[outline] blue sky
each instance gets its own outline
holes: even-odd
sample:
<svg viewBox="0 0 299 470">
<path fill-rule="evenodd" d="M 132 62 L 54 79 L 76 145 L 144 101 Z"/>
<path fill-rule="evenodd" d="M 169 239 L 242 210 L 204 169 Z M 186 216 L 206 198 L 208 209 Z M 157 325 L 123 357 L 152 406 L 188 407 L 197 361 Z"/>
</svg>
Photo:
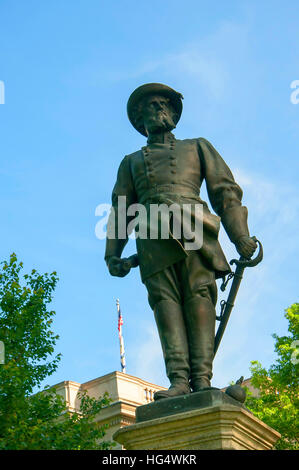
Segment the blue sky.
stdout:
<svg viewBox="0 0 299 470">
<path fill-rule="evenodd" d="M 267 367 L 274 361 L 272 333 L 285 334 L 288 329 L 283 310 L 298 300 L 298 156 L 299 106 L 291 103 L 291 83 L 299 78 L 299 4 L 295 1 L 176 1 L 121 1 L 71 0 L 42 2 L 35 0 L 0 0 L 0 79 L 5 85 L 5 104 L 0 106 L 0 204 L 1 212 L 0 257 L 3 261 L 14 251 L 23 262 L 27 271 L 36 268 L 42 272 L 57 271 L 60 278 L 53 305 L 56 312 L 54 329 L 60 336 L 56 349 L 63 357 L 58 370 L 45 383 L 53 384 L 65 380 L 84 382 L 120 368 L 115 300 L 119 297 L 124 319 L 124 335 L 128 373 L 161 385 L 168 385 L 152 312 L 147 303 L 147 295 L 137 269 L 124 279 L 110 278 L 103 260 L 105 244 L 95 237 L 95 210 L 98 204 L 109 202 L 119 163 L 124 155 L 139 149 L 146 140 L 131 127 L 126 115 L 127 98 L 136 87 L 146 82 L 163 82 L 184 94 L 184 112 L 175 132 L 177 138 L 205 137 L 212 142 L 231 168 L 244 193 L 243 203 L 248 207 L 250 232 L 263 242 L 265 255 L 262 265 L 246 271 L 232 315 L 214 364 L 213 386 L 224 386 L 243 375 L 248 377 L 250 361 L 258 359 Z M 235 250 L 222 229 L 221 240 L 228 259 L 236 257 Z M 135 253 L 134 242 L 130 241 L 125 254 Z"/>
</svg>

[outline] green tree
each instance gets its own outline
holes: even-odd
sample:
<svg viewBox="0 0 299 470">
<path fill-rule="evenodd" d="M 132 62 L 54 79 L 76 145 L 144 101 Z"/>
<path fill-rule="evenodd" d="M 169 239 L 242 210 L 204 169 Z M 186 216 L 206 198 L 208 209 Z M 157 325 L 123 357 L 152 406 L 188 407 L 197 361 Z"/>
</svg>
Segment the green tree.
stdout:
<svg viewBox="0 0 299 470">
<path fill-rule="evenodd" d="M 256 399 L 250 394 L 246 401 L 246 405 L 257 417 L 276 430 L 281 433 L 281 437 L 276 444 L 277 449 L 299 449 L 299 348 L 299 303 L 295 303 L 285 311 L 285 316 L 289 324 L 288 329 L 289 335 L 281 337 L 275 334 L 272 335 L 275 340 L 275 351 L 277 354 L 276 362 L 267 370 L 257 361 L 251 361 L 252 385 L 259 390 L 259 395 Z"/>
<path fill-rule="evenodd" d="M 40 388 L 41 382 L 55 371 L 61 358 L 60 354 L 54 355 L 54 347 L 58 338 L 51 329 L 55 312 L 49 308 L 58 279 L 56 272 L 41 275 L 35 270 L 21 278 L 20 273 L 24 265 L 17 260 L 16 254 L 11 254 L 10 260 L 0 263 L 0 339 L 5 347 L 5 357 L 0 366 L 0 449 L 109 449 L 113 444 L 109 442 L 104 443 L 99 441 L 105 436 L 105 427 L 96 425 L 95 417 L 103 407 L 111 403 L 107 395 L 99 399 L 91 398 L 84 392 L 81 396 L 81 406 L 78 413 L 69 413 L 65 402 L 54 388 L 47 387 L 37 393 L 33 394 L 35 388 Z"/>
</svg>

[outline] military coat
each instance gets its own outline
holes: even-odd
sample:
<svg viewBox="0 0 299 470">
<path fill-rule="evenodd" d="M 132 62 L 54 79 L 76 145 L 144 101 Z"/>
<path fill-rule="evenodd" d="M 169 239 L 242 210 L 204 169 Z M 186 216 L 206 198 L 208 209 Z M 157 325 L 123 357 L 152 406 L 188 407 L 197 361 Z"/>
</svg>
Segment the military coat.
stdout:
<svg viewBox="0 0 299 470">
<path fill-rule="evenodd" d="M 172 133 L 166 133 L 163 143 L 159 143 L 148 141 L 148 145 L 124 158 L 121 163 L 118 171 L 117 180 L 112 193 L 112 205 L 114 210 L 116 235 L 115 239 L 107 238 L 105 260 L 114 255 L 120 257 L 128 238 L 119 239 L 117 235 L 120 215 L 128 225 L 132 219 L 127 213 L 129 206 L 138 203 L 143 204 L 148 209 L 152 203 L 170 205 L 174 203 L 181 205 L 190 203 L 191 211 L 191 217 L 195 217 L 194 205 L 200 203 L 203 207 L 202 215 L 203 241 L 200 252 L 207 265 L 215 271 L 215 278 L 222 277 L 231 271 L 218 240 L 218 235 L 221 221 L 230 239 L 234 244 L 242 235 L 249 235 L 247 223 L 247 208 L 241 205 L 242 191 L 240 187 L 235 181 L 230 169 L 216 150 L 205 138 L 199 138 L 180 140 L 175 138 Z M 143 281 L 153 274 L 164 269 L 186 257 L 188 253 L 180 239 L 176 238 L 170 233 L 169 239 L 136 238 L 136 243 L 141 275 Z M 202 201 L 200 197 L 200 188 L 205 179 L 208 194 L 211 205 L 217 215 L 211 213 L 206 202 Z M 119 208 L 119 196 L 126 196 L 126 201 L 125 207 Z M 112 224 L 110 218 L 108 224 Z"/>
</svg>

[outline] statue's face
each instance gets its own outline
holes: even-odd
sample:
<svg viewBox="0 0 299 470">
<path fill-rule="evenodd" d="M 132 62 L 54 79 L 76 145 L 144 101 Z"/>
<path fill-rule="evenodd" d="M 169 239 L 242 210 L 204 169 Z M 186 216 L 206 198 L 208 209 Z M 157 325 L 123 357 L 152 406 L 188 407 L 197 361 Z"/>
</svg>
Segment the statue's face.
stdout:
<svg viewBox="0 0 299 470">
<path fill-rule="evenodd" d="M 173 110 L 169 103 L 168 99 L 166 97 L 159 95 L 151 95 L 145 98 L 142 108 L 142 114 L 145 128 L 148 134 L 157 133 L 175 128 L 175 124 L 173 120 Z"/>
</svg>

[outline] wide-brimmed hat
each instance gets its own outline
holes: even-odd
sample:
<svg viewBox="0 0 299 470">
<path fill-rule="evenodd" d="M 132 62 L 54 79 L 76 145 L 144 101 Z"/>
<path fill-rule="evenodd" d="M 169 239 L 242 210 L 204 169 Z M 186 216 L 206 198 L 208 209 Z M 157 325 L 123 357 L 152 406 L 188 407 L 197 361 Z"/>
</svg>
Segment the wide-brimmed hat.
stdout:
<svg viewBox="0 0 299 470">
<path fill-rule="evenodd" d="M 162 95 L 168 98 L 176 113 L 174 119 L 175 124 L 177 124 L 181 116 L 182 110 L 182 101 L 183 97 L 182 94 L 167 86 L 163 84 L 157 83 L 149 83 L 141 86 L 134 90 L 129 99 L 127 105 L 127 109 L 128 117 L 131 123 L 135 128 L 139 132 L 145 136 L 147 135 L 142 119 L 140 119 L 140 111 L 139 106 L 144 97 L 151 94 L 157 94 Z"/>
</svg>

